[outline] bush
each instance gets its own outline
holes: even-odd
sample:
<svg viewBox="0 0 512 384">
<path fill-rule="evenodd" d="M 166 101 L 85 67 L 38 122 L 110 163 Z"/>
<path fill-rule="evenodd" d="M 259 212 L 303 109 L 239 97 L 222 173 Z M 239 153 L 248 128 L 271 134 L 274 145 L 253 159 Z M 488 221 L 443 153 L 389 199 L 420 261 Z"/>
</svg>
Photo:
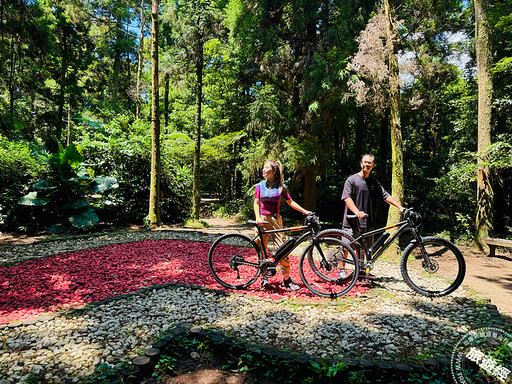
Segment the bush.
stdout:
<svg viewBox="0 0 512 384">
<path fill-rule="evenodd" d="M 96 207 L 106 219 L 118 223 L 142 223 L 148 212 L 150 179 L 151 145 L 150 123 L 139 120 L 132 120 L 131 116 L 121 115 L 113 119 L 111 123 L 104 125 L 81 127 L 82 137 L 79 144 L 86 163 L 97 172 L 111 175 L 117 179 L 119 187 L 100 200 Z M 161 220 L 168 222 L 181 222 L 188 214 L 191 202 L 190 193 L 192 187 L 192 177 L 190 168 L 185 165 L 181 165 L 179 159 L 169 154 L 172 148 L 162 145 L 161 186 Z"/>
<path fill-rule="evenodd" d="M 44 162 L 31 155 L 31 147 L 27 142 L 19 141 L 10 141 L 0 135 L 0 184 L 2 187 L 0 190 L 0 227 L 5 230 L 19 230 L 29 222 L 36 219 L 31 216 L 31 212 L 24 209 L 17 204 L 17 200 L 26 193 L 33 182 L 43 177 L 49 170 Z"/>
</svg>

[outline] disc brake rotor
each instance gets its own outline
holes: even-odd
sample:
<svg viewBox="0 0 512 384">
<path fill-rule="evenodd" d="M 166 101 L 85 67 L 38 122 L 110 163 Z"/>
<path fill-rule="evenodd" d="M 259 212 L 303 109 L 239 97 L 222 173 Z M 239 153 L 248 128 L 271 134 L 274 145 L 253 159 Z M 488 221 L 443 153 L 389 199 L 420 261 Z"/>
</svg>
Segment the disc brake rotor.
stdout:
<svg viewBox="0 0 512 384">
<path fill-rule="evenodd" d="M 423 261 L 422 265 L 424 270 L 429 273 L 436 273 L 439 269 L 439 264 L 436 260 L 432 260 L 431 258 L 430 262 L 431 266 L 428 265 L 427 262 Z"/>
</svg>

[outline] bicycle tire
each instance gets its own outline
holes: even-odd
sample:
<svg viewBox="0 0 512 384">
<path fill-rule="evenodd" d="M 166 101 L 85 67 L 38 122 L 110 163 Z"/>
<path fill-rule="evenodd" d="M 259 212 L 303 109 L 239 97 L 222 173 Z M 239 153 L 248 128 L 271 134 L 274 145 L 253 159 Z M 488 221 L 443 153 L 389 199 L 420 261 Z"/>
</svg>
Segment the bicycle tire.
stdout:
<svg viewBox="0 0 512 384">
<path fill-rule="evenodd" d="M 299 261 L 299 273 L 302 281 L 310 291 L 319 296 L 333 299 L 347 294 L 356 284 L 359 272 L 359 264 L 357 257 L 352 248 L 339 239 L 333 238 L 325 237 L 321 239 L 317 239 L 317 245 L 313 240 L 305 249 Z M 323 252 L 325 259 L 320 255 L 319 248 Z M 345 272 L 346 276 L 340 276 L 341 272 Z M 324 265 L 327 260 L 328 265 Z"/>
<path fill-rule="evenodd" d="M 210 272 L 216 281 L 223 286 L 230 289 L 243 289 L 251 285 L 259 276 L 261 272 L 258 267 L 262 260 L 262 253 L 260 248 L 256 242 L 248 236 L 237 233 L 222 235 L 213 243 L 209 251 L 208 258 L 208 265 Z M 243 264 L 247 262 L 252 264 Z"/>
<path fill-rule="evenodd" d="M 410 243 L 404 251 L 400 263 L 401 273 L 407 285 L 416 292 L 427 297 L 436 297 L 448 295 L 454 291 L 462 284 L 465 274 L 466 268 L 463 256 L 459 249 L 450 241 L 436 237 L 423 237 L 420 243 L 414 241 Z M 432 262 L 432 268 L 428 267 L 422 255 L 421 246 L 423 246 L 429 257 Z"/>
<path fill-rule="evenodd" d="M 361 270 L 363 267 L 361 255 L 362 254 L 361 247 L 359 243 L 355 242 L 355 239 L 351 235 L 344 231 L 339 229 L 327 229 L 322 231 L 317 234 L 317 239 L 328 237 L 340 239 L 342 241 L 346 244 L 351 246 L 355 253 L 359 261 L 359 266 Z M 322 274 L 322 270 L 317 270 L 314 265 L 309 266 L 314 270 L 316 270 L 320 277 L 324 278 L 328 280 L 329 276 Z"/>
</svg>

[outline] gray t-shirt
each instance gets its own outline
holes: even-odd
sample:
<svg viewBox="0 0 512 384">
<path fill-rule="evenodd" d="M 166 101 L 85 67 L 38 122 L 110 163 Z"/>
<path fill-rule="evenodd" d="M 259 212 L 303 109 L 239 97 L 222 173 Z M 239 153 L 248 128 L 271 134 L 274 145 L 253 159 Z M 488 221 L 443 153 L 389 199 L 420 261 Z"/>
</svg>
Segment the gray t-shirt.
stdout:
<svg viewBox="0 0 512 384">
<path fill-rule="evenodd" d="M 380 199 L 384 200 L 391 195 L 387 192 L 386 192 L 377 180 L 371 177 L 364 178 L 357 173 L 348 177 L 345 183 L 341 198 L 343 201 L 348 198 L 352 199 L 359 210 L 368 214 L 368 216 L 361 218 L 360 221 L 361 228 L 373 228 L 375 221 L 375 208 L 376 200 Z M 345 204 L 343 223 L 343 227 L 350 227 L 346 217 L 349 214 L 353 214 Z"/>
</svg>

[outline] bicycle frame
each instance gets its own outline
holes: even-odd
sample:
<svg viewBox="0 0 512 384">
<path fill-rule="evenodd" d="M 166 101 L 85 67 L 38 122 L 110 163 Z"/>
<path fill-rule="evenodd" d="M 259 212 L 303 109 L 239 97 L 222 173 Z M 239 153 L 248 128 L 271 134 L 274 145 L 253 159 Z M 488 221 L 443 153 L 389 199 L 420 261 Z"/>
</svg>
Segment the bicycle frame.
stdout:
<svg viewBox="0 0 512 384">
<path fill-rule="evenodd" d="M 298 226 L 286 228 L 264 231 L 259 226 L 256 221 L 247 221 L 252 224 L 256 224 L 258 233 L 252 240 L 253 242 L 259 238 L 263 245 L 263 240 L 262 236 L 277 233 L 282 233 L 290 231 L 302 231 L 309 230 L 301 236 L 296 242 L 294 246 L 287 252 L 275 259 L 274 262 L 276 265 L 283 259 L 292 252 L 303 242 L 309 237 L 313 237 L 313 241 L 317 240 L 315 234 L 308 226 Z M 262 250 L 264 255 L 265 260 L 269 258 L 268 253 L 266 248 L 262 246 Z"/>
<path fill-rule="evenodd" d="M 381 228 L 371 231 L 364 233 L 355 239 L 354 240 L 355 244 L 356 243 L 364 250 L 363 261 L 364 266 L 371 266 L 385 251 L 389 247 L 393 241 L 402 235 L 406 230 L 410 230 L 413 234 L 416 241 L 422 241 L 416 229 L 409 224 L 408 220 L 405 220 L 390 226 Z M 385 241 L 382 245 L 372 252 L 369 252 L 369 249 L 362 240 L 368 237 L 375 235 L 381 234 L 390 229 L 396 228 L 398 227 L 397 231 L 389 238 Z M 360 230 L 359 223 L 358 225 Z"/>
</svg>

